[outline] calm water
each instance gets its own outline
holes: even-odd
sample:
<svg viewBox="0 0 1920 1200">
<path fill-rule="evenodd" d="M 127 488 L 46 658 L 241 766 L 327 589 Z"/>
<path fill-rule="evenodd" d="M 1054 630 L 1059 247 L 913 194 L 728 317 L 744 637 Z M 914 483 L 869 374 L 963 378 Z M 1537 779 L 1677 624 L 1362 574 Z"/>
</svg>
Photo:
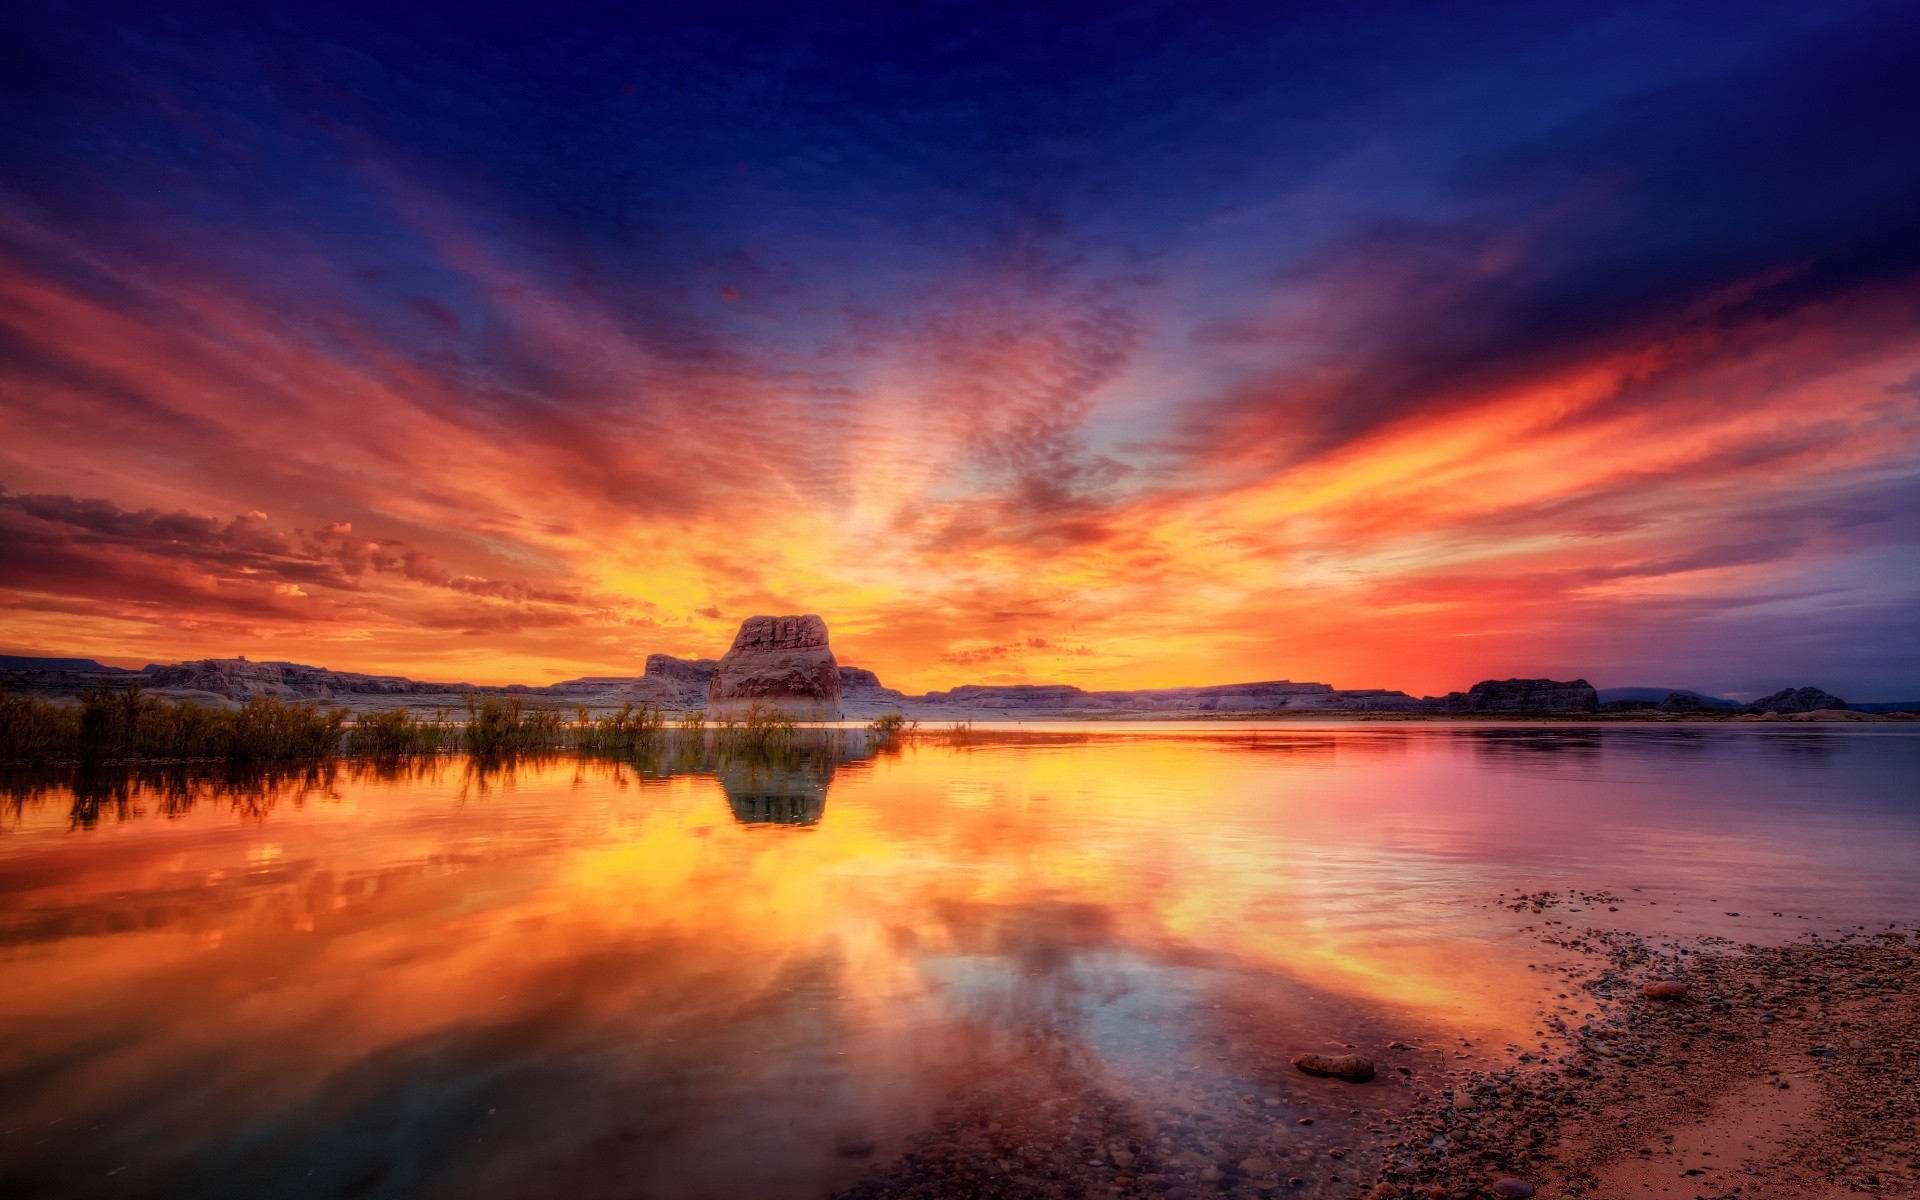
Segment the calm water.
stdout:
<svg viewBox="0 0 1920 1200">
<path fill-rule="evenodd" d="M 485 771 L 461 759 L 406 773 L 352 767 L 263 781 L 157 775 L 5 780 L 0 864 L 0 1195 L 819 1197 L 893 1156 L 966 1087 L 1030 1069 L 1036 1044 L 1065 1049 L 1081 1081 L 1144 1111 L 1234 1095 L 1308 1155 L 1352 1135 L 1386 1090 L 1306 1081 L 1284 1065 L 1293 1052 L 1403 1038 L 1450 1053 L 1497 1056 L 1538 1041 L 1536 1010 L 1555 999 L 1541 944 L 1495 896 L 1513 888 L 1611 889 L 1621 900 L 1559 917 L 1651 932 L 1771 939 L 1920 919 L 1920 733 L 1886 729 L 1333 727 L 1130 731 L 1104 726 L 1094 734 L 911 747 L 882 757 L 662 776 L 572 759 Z"/>
</svg>

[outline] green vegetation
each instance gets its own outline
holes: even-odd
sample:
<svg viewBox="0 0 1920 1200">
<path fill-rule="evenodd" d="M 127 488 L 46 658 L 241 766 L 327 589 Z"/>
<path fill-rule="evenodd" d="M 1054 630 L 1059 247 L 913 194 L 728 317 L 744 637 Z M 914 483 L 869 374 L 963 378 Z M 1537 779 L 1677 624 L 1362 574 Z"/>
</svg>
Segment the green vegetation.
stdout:
<svg viewBox="0 0 1920 1200">
<path fill-rule="evenodd" d="M 482 701 L 469 696 L 467 702 L 468 720 L 463 731 L 463 747 L 476 755 L 495 756 L 525 752 L 571 748 L 569 733 L 558 712 L 542 709 L 527 710 L 518 696 L 503 700 L 490 697 Z"/>
<path fill-rule="evenodd" d="M 577 707 L 576 747 L 583 752 L 609 754 L 636 754 L 654 750 L 660 742 L 665 720 L 662 709 L 649 704 L 634 705 L 630 700 L 619 711 L 597 719 L 590 718 L 589 711 L 583 706 Z"/>
<path fill-rule="evenodd" d="M 798 732 L 798 723 L 795 717 L 781 709 L 755 702 L 740 714 L 723 717 L 716 729 L 716 747 L 729 752 L 766 753 L 792 745 Z"/>
<path fill-rule="evenodd" d="M 461 730 L 445 723 L 443 711 L 433 720 L 426 720 L 404 708 L 360 715 L 347 731 L 346 752 L 354 756 L 385 758 L 432 754 L 456 746 Z"/>
<path fill-rule="evenodd" d="M 226 761 L 234 763 L 326 759 L 339 754 L 377 760 L 401 760 L 463 750 L 483 758 L 566 752 L 635 759 L 667 752 L 678 762 L 703 761 L 711 754 L 734 756 L 785 752 L 801 740 L 797 719 L 777 707 L 757 705 L 710 726 L 703 712 L 685 712 L 671 720 L 657 705 L 631 703 L 597 717 L 584 706 L 575 707 L 571 722 L 558 710 L 530 707 L 520 696 L 468 698 L 464 721 L 449 719 L 445 709 L 424 715 L 405 708 L 350 716 L 348 710 L 257 696 L 234 708 L 216 708 L 149 697 L 134 688 L 89 690 L 74 704 L 0 694 L 0 763 Z M 875 722 L 870 730 L 884 744 L 913 729 L 904 718 L 894 713 Z"/>
<path fill-rule="evenodd" d="M 322 709 L 315 703 L 289 704 L 272 697 L 254 697 L 235 709 L 212 709 L 188 702 L 174 703 L 144 696 L 137 686 L 125 689 L 94 689 L 82 694 L 77 705 L 62 705 L 35 698 L 0 697 L 0 761 L 35 762 L 74 760 L 85 762 L 167 759 L 223 759 L 233 761 L 262 761 L 326 757 L 337 750 L 347 715 L 344 709 Z"/>
<path fill-rule="evenodd" d="M 867 728 L 873 744 L 876 748 L 892 746 L 904 737 L 910 737 L 918 731 L 918 722 L 908 720 L 904 713 L 896 711 L 881 715 L 870 722 Z"/>
</svg>

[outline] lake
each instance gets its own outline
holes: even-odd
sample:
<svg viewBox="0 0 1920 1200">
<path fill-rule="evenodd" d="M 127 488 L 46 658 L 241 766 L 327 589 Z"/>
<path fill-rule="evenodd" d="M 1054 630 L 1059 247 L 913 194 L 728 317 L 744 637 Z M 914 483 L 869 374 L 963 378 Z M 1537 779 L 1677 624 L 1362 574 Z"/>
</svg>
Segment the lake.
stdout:
<svg viewBox="0 0 1920 1200">
<path fill-rule="evenodd" d="M 800 759 L 626 765 L 570 758 L 490 765 L 451 757 L 411 768 L 350 763 L 268 775 L 123 770 L 0 777 L 0 1196 L 823 1197 L 885 1170 L 942 1124 L 1029 1120 L 1033 1155 L 1103 1153 L 1102 1122 L 1145 1121 L 1176 1152 L 1183 1137 L 1272 1159 L 1299 1195 L 1348 1195 L 1370 1120 L 1395 1101 L 1395 1080 L 1359 1087 L 1299 1075 L 1292 1054 L 1400 1042 L 1447 1061 L 1552 1052 L 1540 1013 L 1583 1011 L 1548 964 L 1547 920 L 1670 937 L 1773 941 L 1920 919 L 1920 731 L 1871 727 L 1357 724 L 987 728 L 867 755 L 850 732 Z M 995 1160 L 1017 1195 L 1034 1163 Z M 1551 889 L 1565 897 L 1538 913 L 1514 895 Z"/>
</svg>

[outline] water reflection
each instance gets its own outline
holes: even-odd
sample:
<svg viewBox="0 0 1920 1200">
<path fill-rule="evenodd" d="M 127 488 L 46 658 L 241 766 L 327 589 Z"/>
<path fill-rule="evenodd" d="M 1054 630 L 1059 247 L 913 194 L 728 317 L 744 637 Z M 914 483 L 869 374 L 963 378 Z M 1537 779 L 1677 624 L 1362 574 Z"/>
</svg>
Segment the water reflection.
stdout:
<svg viewBox="0 0 1920 1200">
<path fill-rule="evenodd" d="M 246 774 L 174 770 L 0 777 L 13 816 L 0 841 L 0 1026 L 32 1034 L 0 1039 L 0 1195 L 822 1197 L 873 1161 L 887 1162 L 945 1106 L 1046 1109 L 1063 1139 L 1090 1110 L 1171 1130 L 1222 1129 L 1310 1181 L 1294 1195 L 1350 1195 L 1320 1169 L 1398 1085 L 1345 1091 L 1289 1069 L 1294 1051 L 1397 1040 L 1474 1055 L 1534 1044 L 1543 949 L 1492 896 L 1508 887 L 1610 888 L 1633 898 L 1616 913 L 1557 917 L 1760 938 L 1916 911 L 1920 818 L 1910 786 L 1920 739 L 1831 734 L 1817 754 L 1736 733 L 1378 727 L 1346 729 L 982 732 L 871 756 L 848 735 L 765 756 L 683 747 L 629 760 L 459 758 Z"/>
</svg>

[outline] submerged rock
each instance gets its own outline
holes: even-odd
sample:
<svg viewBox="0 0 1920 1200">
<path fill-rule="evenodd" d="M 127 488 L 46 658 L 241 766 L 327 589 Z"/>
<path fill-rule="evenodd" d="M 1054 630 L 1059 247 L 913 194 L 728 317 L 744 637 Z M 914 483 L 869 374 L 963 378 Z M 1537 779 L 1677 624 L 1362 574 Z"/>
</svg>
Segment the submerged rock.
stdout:
<svg viewBox="0 0 1920 1200">
<path fill-rule="evenodd" d="M 1365 1082 L 1374 1078 L 1375 1066 L 1369 1058 L 1356 1054 L 1332 1056 L 1313 1053 L 1303 1053 L 1292 1058 L 1292 1065 L 1303 1072 L 1311 1075 L 1341 1078 L 1353 1082 Z"/>
<path fill-rule="evenodd" d="M 1687 998 L 1688 990 L 1686 984 L 1676 980 L 1655 980 L 1644 983 L 1641 990 L 1643 996 L 1650 999 L 1681 1000 Z"/>
<path fill-rule="evenodd" d="M 1532 1184 L 1517 1178 L 1508 1177 L 1500 1179 L 1493 1183 L 1490 1189 L 1492 1194 L 1505 1200 L 1528 1200 L 1535 1195 L 1535 1189 Z"/>
</svg>

